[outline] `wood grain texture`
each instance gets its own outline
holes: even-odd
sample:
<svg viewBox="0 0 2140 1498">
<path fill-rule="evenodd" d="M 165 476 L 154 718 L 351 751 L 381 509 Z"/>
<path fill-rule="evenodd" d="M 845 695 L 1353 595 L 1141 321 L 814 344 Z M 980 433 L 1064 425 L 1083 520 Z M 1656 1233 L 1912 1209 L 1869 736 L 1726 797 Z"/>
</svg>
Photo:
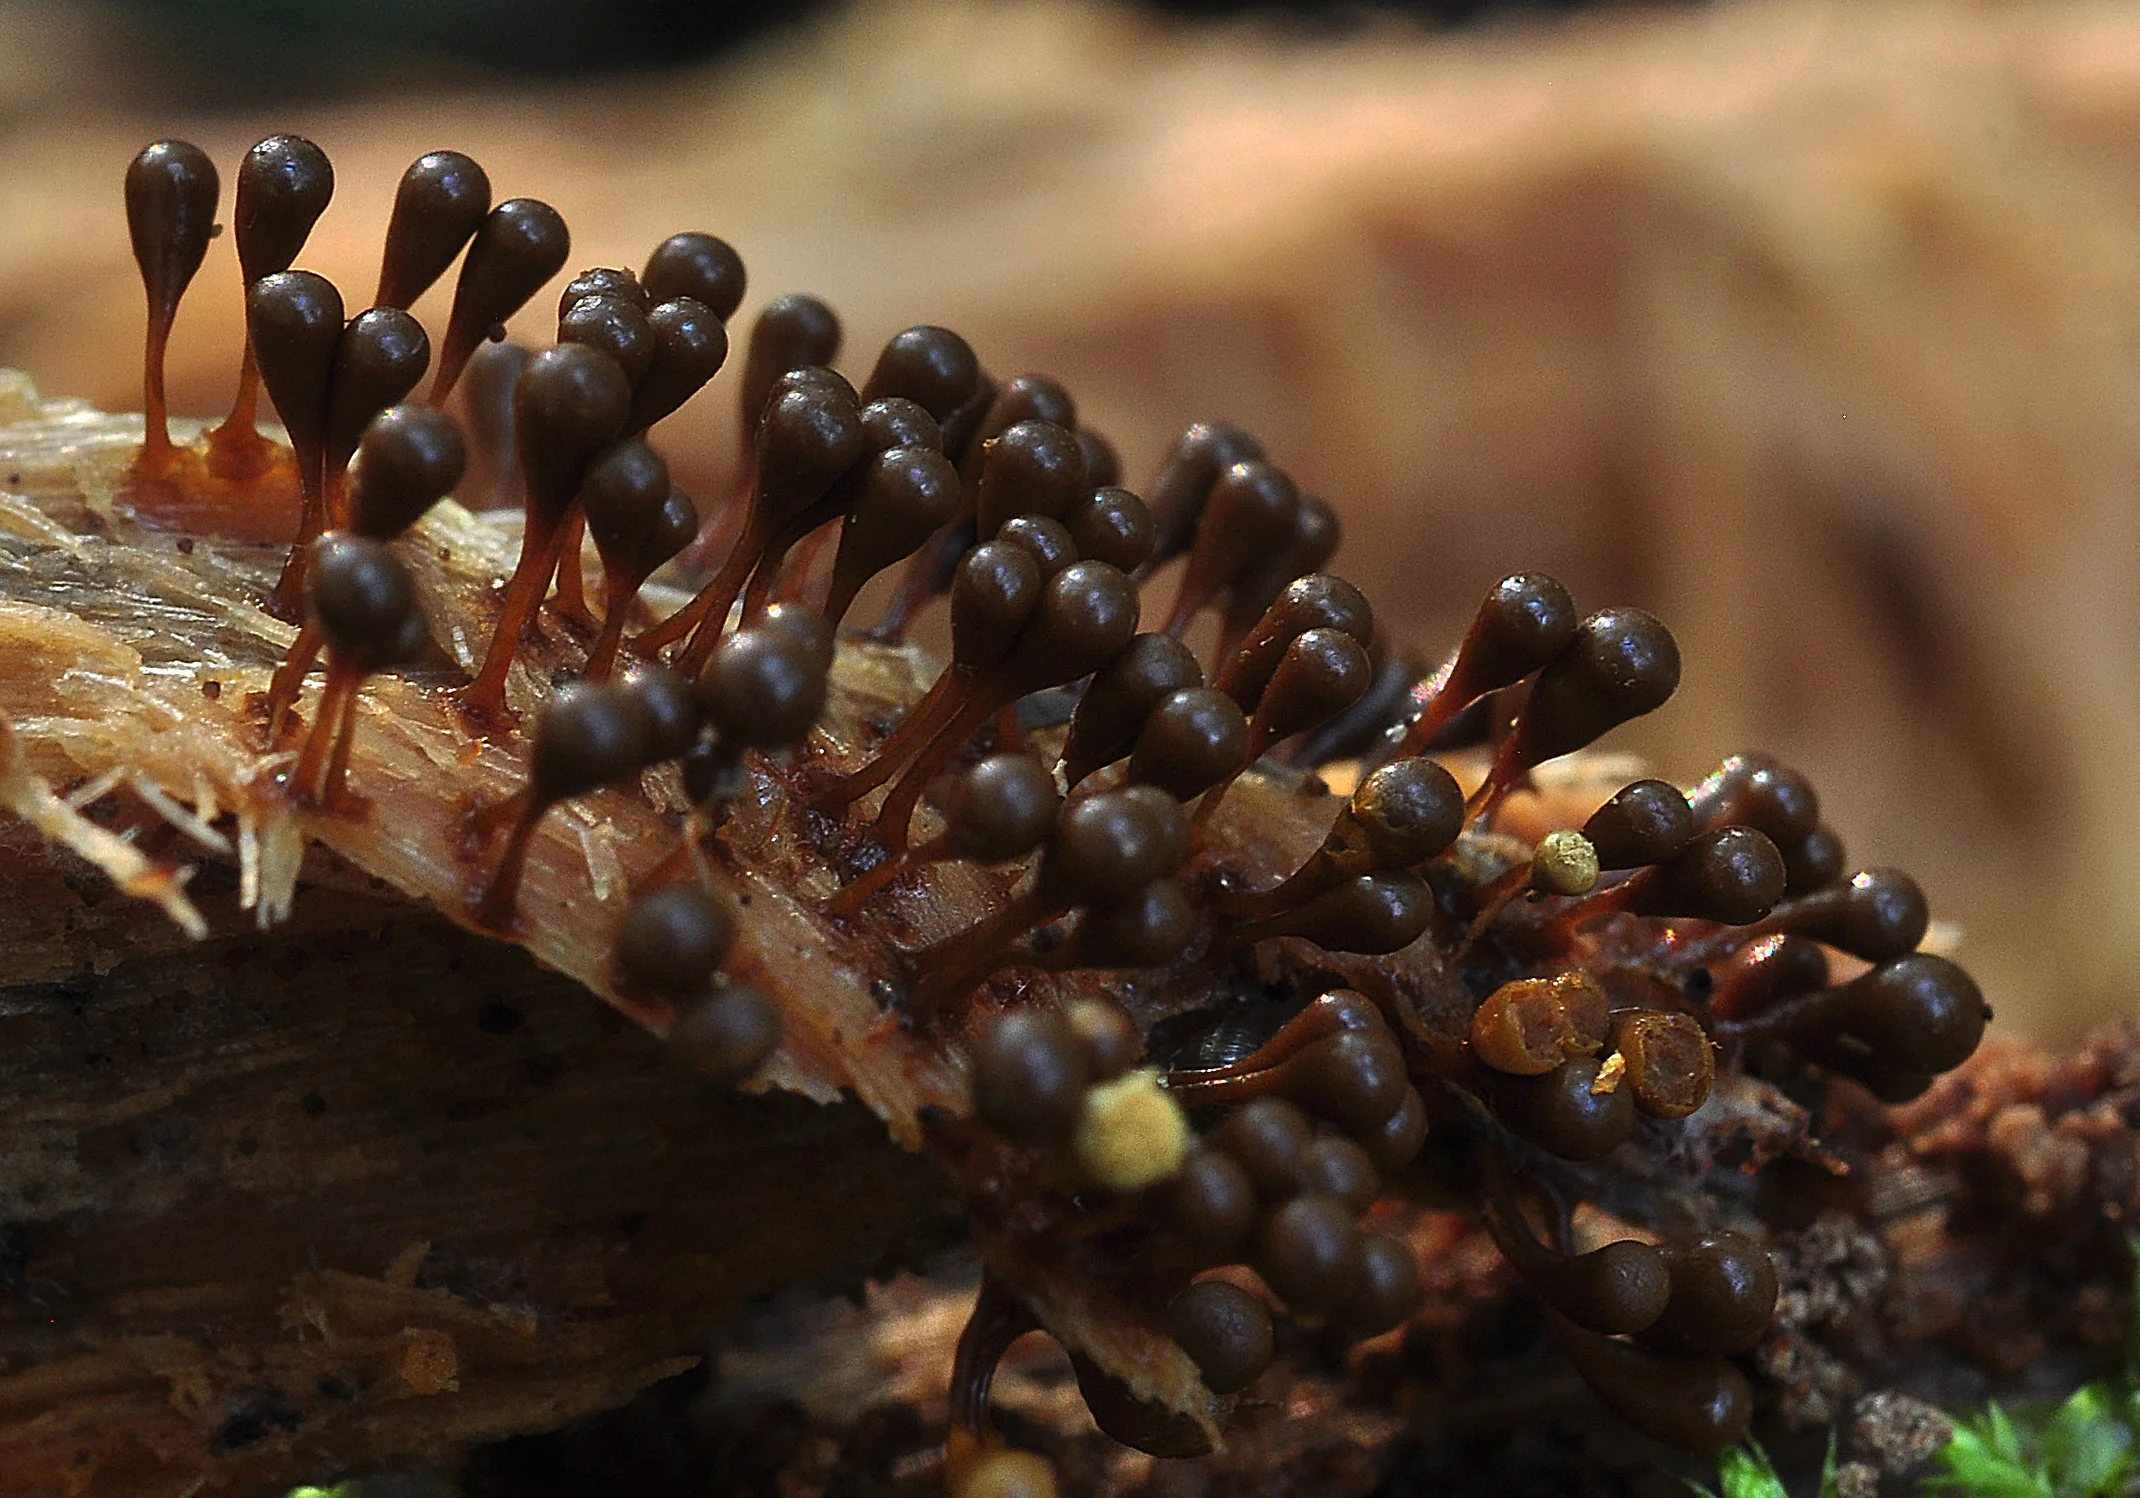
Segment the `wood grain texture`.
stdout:
<svg viewBox="0 0 2140 1498">
<path fill-rule="evenodd" d="M 703 1330 L 756 1293 L 857 1269 L 944 1235 L 953 1209 L 934 1165 L 896 1149 L 864 1108 L 712 1090 L 665 1065 L 659 1044 L 572 981 L 539 968 L 523 951 L 472 935 L 328 859 L 309 870 L 289 923 L 264 936 L 236 905 L 234 878 L 214 870 L 196 882 L 213 935 L 191 945 L 75 860 L 48 858 L 11 828 L 0 852 L 8 892 L 0 910 L 0 1184 L 0 1493 L 173 1494 L 203 1475 L 221 1492 L 273 1492 L 297 1476 L 385 1457 L 447 1457 L 475 1441 L 556 1425 L 691 1365 Z"/>
</svg>

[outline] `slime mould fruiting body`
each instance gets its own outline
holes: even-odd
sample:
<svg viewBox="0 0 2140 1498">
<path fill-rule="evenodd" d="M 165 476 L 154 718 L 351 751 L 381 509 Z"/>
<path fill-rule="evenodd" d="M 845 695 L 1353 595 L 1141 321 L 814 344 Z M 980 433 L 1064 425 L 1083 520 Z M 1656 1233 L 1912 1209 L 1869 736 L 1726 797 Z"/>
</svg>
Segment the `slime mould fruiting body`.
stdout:
<svg viewBox="0 0 2140 1498">
<path fill-rule="evenodd" d="M 157 637 L 199 674 L 71 751 L 152 785 L 209 840 L 236 824 L 248 895 L 266 920 L 286 904 L 307 839 L 580 978 L 712 1079 L 859 1097 L 957 1182 L 985 1274 L 953 1371 L 950 1488 L 963 1494 L 1052 1492 L 1047 1464 L 990 1433 L 989 1380 L 1011 1340 L 1039 1328 L 1062 1342 L 1100 1427 L 1156 1455 L 1201 1453 L 1273 1356 L 1275 1316 L 1357 1339 L 1403 1325 L 1421 1288 L 1402 1204 L 1426 1191 L 1472 1202 L 1579 1375 L 1627 1422 L 1685 1450 L 1716 1451 L 1742 1436 L 1756 1401 L 1742 1364 L 1776 1310 L 1763 1218 L 1789 1208 L 1746 1184 L 1773 1142 L 1744 1140 L 1751 1102 L 1842 1083 L 1901 1101 L 1971 1055 L 1989 1011 L 1965 972 L 1920 948 L 1928 912 L 1908 875 L 1850 869 L 1804 778 L 1766 756 L 1737 754 L 1689 792 L 1654 778 L 1599 786 L 1554 764 L 1671 696 L 1680 656 L 1664 625 L 1632 607 L 1582 614 L 1550 577 L 1518 573 L 1493 587 L 1453 655 L 1430 675 L 1382 636 L 1367 598 L 1331 572 L 1339 521 L 1238 428 L 1190 425 L 1140 495 L 1055 381 L 993 375 L 957 334 L 923 325 L 891 338 L 858 388 L 835 370 L 839 321 L 809 296 L 767 303 L 737 363 L 744 460 L 730 492 L 693 499 L 676 488 L 648 435 L 725 366 L 744 264 L 712 235 L 676 234 L 639 270 L 585 269 L 563 290 L 555 345 L 534 354 L 497 339 L 571 259 L 564 221 L 532 198 L 494 204 L 481 167 L 452 151 L 422 157 L 400 183 L 373 306 L 294 266 L 334 184 L 317 146 L 278 135 L 243 159 L 232 213 L 249 331 L 233 412 L 192 442 L 173 441 L 163 403 L 162 348 L 216 226 L 217 170 L 183 141 L 151 144 L 126 171 L 126 207 L 148 297 L 145 436 L 99 515 L 41 520 L 83 567 L 127 541 L 194 605 Z M 471 458 L 525 516 L 516 537 L 458 505 Z M 902 639 L 911 618 L 947 598 L 952 658 L 939 673 Z M 139 855 L 116 873 L 186 915 L 177 871 Z M 460 260 L 438 347 L 406 309 Z M 851 632 L 854 601 L 882 573 L 891 601 L 867 635 Z M 1574 1215 L 1587 1202 L 1622 1236 L 1585 1248 Z M 16 751 L 8 804 L 35 800 Z M 288 443 L 256 431 L 263 391 Z"/>
</svg>

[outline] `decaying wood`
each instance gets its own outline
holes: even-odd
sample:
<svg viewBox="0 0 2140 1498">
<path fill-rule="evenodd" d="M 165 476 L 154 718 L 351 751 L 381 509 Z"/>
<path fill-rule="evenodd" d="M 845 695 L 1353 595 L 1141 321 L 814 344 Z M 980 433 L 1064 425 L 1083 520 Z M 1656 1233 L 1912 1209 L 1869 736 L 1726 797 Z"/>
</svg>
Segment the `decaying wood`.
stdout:
<svg viewBox="0 0 2140 1498">
<path fill-rule="evenodd" d="M 521 782 L 516 759 L 473 746 L 413 678 L 370 687 L 351 784 L 375 804 L 368 816 L 306 812 L 280 791 L 249 706 L 291 632 L 256 609 L 273 550 L 144 529 L 124 482 L 139 423 L 41 403 L 19 378 L 0 389 L 0 711 L 9 725 L 1 793 L 36 816 L 35 830 L 9 817 L 0 918 L 0 1274 L 0 1492 L 176 1493 L 195 1480 L 262 1492 L 324 1466 L 455 1449 L 472 1440 L 554 1424 L 688 1365 L 700 1330 L 753 1293 L 861 1266 L 941 1228 L 946 1188 L 934 1168 L 894 1147 L 877 1115 L 839 1097 L 852 1082 L 835 1039 L 840 985 L 863 986 L 818 943 L 767 951 L 794 922 L 767 909 L 790 892 L 759 888 L 744 959 L 780 994 L 808 990 L 773 1078 L 809 1096 L 724 1097 L 665 1070 L 655 1038 L 667 1016 L 614 990 L 607 943 L 628 884 L 675 845 L 682 800 L 673 784 L 597 798 L 545 828 L 522 906 L 532 954 L 454 926 L 474 870 L 456 856 L 455 819 Z M 419 546 L 435 608 L 480 603 L 511 539 L 451 513 L 427 521 Z M 440 638 L 464 646 L 474 618 L 440 618 Z M 612 1009 L 568 973 L 606 989 Z"/>
<path fill-rule="evenodd" d="M 215 1492 L 272 1493 L 303 1477 L 389 1457 L 450 1457 L 473 1441 L 552 1426 L 692 1365 L 703 1328 L 753 1295 L 816 1276 L 843 1275 L 943 1233 L 951 1206 L 935 1168 L 895 1148 L 860 1106 L 718 1093 L 664 1065 L 659 1044 L 578 986 L 510 947 L 472 935 L 328 857 L 308 864 L 288 921 L 264 935 L 239 905 L 234 871 L 210 864 L 192 886 L 212 935 L 196 945 L 75 859 L 48 857 L 13 824 L 0 851 L 0 1096 L 0 1493 L 173 1496 L 205 1477 Z"/>
<path fill-rule="evenodd" d="M 475 666 L 517 538 L 445 501 L 400 546 L 420 580 L 437 660 L 367 682 L 349 780 L 354 808 L 305 805 L 279 779 L 291 752 L 266 750 L 260 699 L 292 631 L 260 610 L 282 548 L 191 533 L 166 497 L 131 480 L 140 421 L 41 400 L 21 376 L 0 376 L 0 799 L 98 872 L 24 858 L 21 929 L 18 1071 L 0 1148 L 24 1173 L 0 1184 L 0 1219 L 18 1222 L 23 1342 L 0 1389 L 23 1460 L 0 1463 L 0 1485 L 80 1471 L 118 1493 L 137 1464 L 221 1481 L 300 1477 L 310 1462 L 396 1456 L 558 1420 L 667 1372 L 716 1308 L 801 1275 L 867 1262 L 932 1215 L 932 1168 L 879 1158 L 918 1139 L 925 1109 L 964 1110 L 966 1061 L 955 1037 L 902 1025 L 877 980 L 904 971 L 899 953 L 964 926 L 1017 875 L 952 863 L 925 871 L 846 927 L 814 910 L 840 878 L 781 761 L 755 761 L 700 872 L 742 916 L 725 972 L 766 989 L 783 1013 L 783 1045 L 754 1082 L 803 1097 L 692 1113 L 673 1089 L 643 1091 L 651 1041 L 667 1030 L 669 1006 L 619 987 L 609 948 L 628 893 L 678 846 L 687 806 L 672 768 L 553 810 L 532 841 L 512 949 L 462 931 L 495 854 L 471 840 L 469 816 L 525 784 L 525 736 L 476 737 L 442 693 Z M 991 1260 L 1059 1336 L 1136 1389 L 1209 1419 L 1214 1401 L 1179 1347 L 1070 1265 L 1019 1252 Z M 1211 849 L 1255 880 L 1296 865 L 1321 836 L 1332 801 L 1313 781 L 1251 774 L 1236 787 Z M 912 650 L 842 646 L 827 709 L 802 756 L 850 767 L 930 668 Z M 580 665 L 585 641 L 547 622 L 515 665 L 511 700 L 531 712 L 553 673 Z M 676 1213 L 668 1261 L 617 1290 L 608 1253 L 642 1253 L 631 1225 Z M 1201 1002 L 1196 982 L 1118 993 L 1144 1024 Z M 166 1364 L 193 1371 L 153 1420 L 130 1422 L 86 1392 L 163 1399 Z M 96 930 L 120 945 L 117 967 L 69 916 L 105 875 L 120 882 Z M 593 1006 L 557 1042 L 519 1033 L 535 1001 Z M 425 1301 L 428 1242 L 450 1259 L 503 1260 Z M 470 1340 L 453 1291 L 520 1330 Z M 518 1160 L 454 1141 L 472 1119 Z M 1067 991 L 1092 975 L 1036 974 L 1028 991 Z M 698 1127 L 713 1135 L 695 1150 L 645 1142 Z M 548 1138 L 584 1114 L 602 1123 L 565 1146 Z M 592 1062 L 578 1054 L 588 1028 L 610 1037 Z M 590 1306 L 602 1328 L 570 1330 Z"/>
<path fill-rule="evenodd" d="M 264 129 L 299 124 L 331 145 L 349 183 L 311 262 L 354 285 L 371 275 L 387 183 L 414 151 L 456 144 L 561 203 L 592 261 L 635 263 L 655 237 L 687 224 L 730 234 L 752 259 L 755 295 L 807 287 L 849 313 L 855 350 L 920 315 L 967 330 L 992 364 L 1064 375 L 1142 471 L 1178 416 L 1238 416 L 1346 512 L 1348 565 L 1431 644 L 1497 571 L 1541 563 L 1667 614 L 1688 643 L 1690 696 L 1639 738 L 1680 773 L 1755 740 L 1806 763 L 1867 856 L 1922 862 L 2002 1007 L 2056 1033 L 2130 996 L 2132 924 L 2100 898 L 2127 854 L 2135 702 L 2124 655 L 2100 647 L 2129 604 L 2127 518 L 2140 450 L 2125 329 L 2140 325 L 2132 258 L 2140 37 L 2127 16 L 2091 5 L 1842 7 L 1802 2 L 1438 46 L 1388 39 L 1312 52 L 1239 37 L 1213 43 L 1068 9 L 959 13 L 912 32 L 871 10 L 818 52 L 640 96 L 444 103 L 410 127 L 370 118 L 116 122 L 13 143 L 18 280 L 41 288 L 0 334 L 69 387 L 127 400 L 140 308 L 111 184 L 144 133 L 185 127 L 229 158 Z M 207 922 L 206 945 L 15 829 L 0 958 L 0 1490 L 173 1493 L 201 1475 L 244 1491 L 610 1406 L 694 1352 L 696 1330 L 755 1290 L 867 1262 L 937 1223 L 943 1188 L 863 1107 L 707 1096 L 664 1071 L 599 959 L 617 894 L 666 847 L 680 804 L 665 786 L 550 819 L 530 879 L 531 930 L 563 980 L 441 918 L 469 877 L 383 824 L 275 820 L 242 715 L 288 636 L 270 620 L 198 607 L 203 574 L 258 579 L 267 553 L 140 531 L 111 505 L 136 428 L 33 406 L 9 385 L 0 412 L 46 423 L 0 478 L 0 701 L 40 787 L 64 795 L 119 772 L 76 829 L 135 836 L 137 888 Z M 2117 1333 L 2123 1266 L 2103 1209 L 2131 1213 L 2131 1038 L 2114 1036 L 2063 1062 L 2008 1053 L 1975 1066 L 1866 1148 L 1878 1228 L 1809 1238 L 1766 1371 L 1814 1424 L 1846 1408 L 1849 1362 L 1947 1397 L 1977 1397 L 2002 1346 L 2048 1388 Z M 899 1128 L 959 1080 L 908 1052 L 857 1065 L 849 1042 L 882 1022 L 874 998 L 787 894 L 818 876 L 776 850 L 742 963 L 824 992 L 777 1078 L 819 1098 L 861 1093 Z M 357 790 L 435 823 L 515 783 L 509 759 L 463 755 L 426 691 L 481 643 L 443 626 L 433 674 L 368 690 Z M 1322 1394 L 1357 1476 L 1454 1417 L 1374 1348 L 1361 1384 L 1409 1420 L 1369 1422 Z M 237 324 L 226 240 L 181 317 L 180 403 L 220 405 Z M 425 583 L 509 561 L 510 533 L 447 511 Z M 693 411 L 670 441 L 690 480 L 726 472 L 729 414 Z M 1486 1274 L 1453 1281 L 1438 1368 L 1492 1311 Z M 84 581 L 122 577 L 140 616 L 78 624 Z M 906 943 L 943 929 L 944 915 L 913 899 L 893 912 Z M 159 700 L 216 732 L 166 744 Z M 1335 97 L 1366 127 L 1327 129 Z"/>
<path fill-rule="evenodd" d="M 733 969 L 780 998 L 788 1037 L 760 1096 L 716 1094 L 665 1067 L 656 1040 L 668 1013 L 617 987 L 607 947 L 627 890 L 676 844 L 684 798 L 660 777 L 553 812 L 537 841 L 516 944 L 464 929 L 481 859 L 463 851 L 465 813 L 518 787 L 523 742 L 471 738 L 437 691 L 471 665 L 512 533 L 446 504 L 402 548 L 422 572 L 437 662 L 368 686 L 351 783 L 368 812 L 304 807 L 277 782 L 255 700 L 290 633 L 258 610 L 277 548 L 158 529 L 126 477 L 139 422 L 53 402 L 0 377 L 0 798 L 32 819 L 0 823 L 0 1292 L 0 1494 L 252 1493 L 382 1460 L 449 1459 L 477 1440 L 553 1427 L 692 1367 L 707 1329 L 755 1295 L 911 1259 L 962 1229 L 938 1168 L 903 1149 L 925 1108 L 963 1103 L 959 1045 L 900 1024 L 872 985 L 907 948 L 961 925 L 1007 876 L 951 867 L 906 884 L 851 930 L 814 913 L 844 852 L 792 804 L 791 767 L 757 764 L 704 871 L 746 913 Z M 1604 1234 L 1620 1197 L 1705 1191 L 1704 1214 L 1737 1212 L 1728 1164 L 1748 1147 L 1812 1215 L 1774 1243 L 1787 1294 L 1757 1359 L 1778 1428 L 1821 1426 L 1867 1394 L 1914 1388 L 1949 1400 L 2076 1380 L 2117 1334 L 2125 1266 L 2108 1213 L 2135 1212 L 2133 1036 L 2114 1034 L 2067 1062 L 1996 1051 L 1896 1116 L 1838 1097 L 1821 1122 L 1761 1080 L 1733 1071 L 1683 1139 L 1585 1178 Z M 1508 1281 L 1468 1215 L 1407 1205 L 1384 1214 L 1426 1258 L 1430 1306 L 1408 1331 L 1345 1354 L 1305 1335 L 1199 1479 L 1277 1495 L 1325 1474 L 1437 1461 L 1510 1420 L 1594 1430 L 1588 1397 L 1552 1363 L 1536 1326 L 1506 1329 Z M 783 1490 L 822 1493 L 828 1454 L 907 1431 L 906 1482 L 930 1482 L 948 1340 L 966 1289 L 879 1290 L 860 1323 L 804 1318 L 811 1345 L 724 1367 L 710 1400 L 780 1394 L 818 1422 Z M 1045 1314 L 1051 1330 L 1129 1383 L 1196 1411 L 1210 1400 L 1182 1355 L 1065 1259 L 994 1245 L 983 1228 L 980 1255 Z M 1314 845 L 1331 800 L 1312 780 L 1252 774 L 1211 829 L 1213 855 L 1261 881 Z M 929 667 L 917 653 L 845 647 L 807 762 L 849 763 Z M 1118 1490 L 1162 1480 L 1150 1461 L 1095 1442 L 1047 1360 L 1009 1407 L 1075 1480 Z M 1595 754 L 1557 767 L 1511 804 L 1501 830 L 1529 838 L 1580 816 L 1631 770 Z M 1383 985 L 1421 1037 L 1467 1020 L 1438 964 L 1322 957 L 1324 970 Z M 523 708 L 582 642 L 546 623 L 515 680 Z M 1208 997 L 1179 976 L 1119 995 L 1144 1026 Z M 888 1370 L 865 1395 L 839 1339 Z"/>
</svg>

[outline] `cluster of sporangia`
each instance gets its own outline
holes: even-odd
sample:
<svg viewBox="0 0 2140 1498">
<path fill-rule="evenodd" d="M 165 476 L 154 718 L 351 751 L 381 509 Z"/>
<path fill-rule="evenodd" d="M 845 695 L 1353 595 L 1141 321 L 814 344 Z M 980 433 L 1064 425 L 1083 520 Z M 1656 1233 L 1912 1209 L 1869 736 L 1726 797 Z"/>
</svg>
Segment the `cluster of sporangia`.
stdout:
<svg viewBox="0 0 2140 1498">
<path fill-rule="evenodd" d="M 1484 834 L 1531 770 L 1662 704 L 1677 685 L 1677 646 L 1659 622 L 1634 608 L 1579 615 L 1557 582 L 1521 573 L 1494 587 L 1450 662 L 1423 681 L 1380 642 L 1366 598 L 1325 571 L 1339 528 L 1244 432 L 1214 423 L 1187 429 L 1143 497 L 1119 486 L 1115 455 L 1048 378 L 993 379 L 955 333 L 917 326 L 891 339 L 859 392 L 832 369 L 839 324 L 817 300 L 782 296 L 754 324 L 740 387 L 746 476 L 710 531 L 733 539 L 692 603 L 623 641 L 641 585 L 699 536 L 702 520 L 644 437 L 720 369 L 745 277 L 733 250 L 703 233 L 667 239 L 639 272 L 592 268 L 568 282 L 553 348 L 477 350 L 567 262 L 566 227 L 539 201 L 492 202 L 482 169 L 456 152 L 425 155 L 400 183 L 374 305 L 350 319 L 330 282 L 291 266 L 332 190 L 330 165 L 311 142 L 278 135 L 241 164 L 234 213 L 250 334 L 236 410 L 198 449 L 175 449 L 164 429 L 161 354 L 180 297 L 215 231 L 216 170 L 194 146 L 157 142 L 127 172 L 128 215 L 150 305 L 141 485 L 236 482 L 294 463 L 304 522 L 270 606 L 305 624 L 264 705 L 269 747 L 292 740 L 300 683 L 324 646 L 327 684 L 287 788 L 332 812 L 358 809 L 343 787 L 359 683 L 427 648 L 415 588 L 392 543 L 463 475 L 463 436 L 438 406 L 471 367 L 472 414 L 526 506 L 523 544 L 482 669 L 453 695 L 474 732 L 514 733 L 504 685 L 524 624 L 545 606 L 586 632 L 587 668 L 533 722 L 526 790 L 472 819 L 470 853 L 507 831 L 471 909 L 485 927 L 514 930 L 520 868 L 538 819 L 557 803 L 676 760 L 700 812 L 621 920 L 618 981 L 680 1005 L 670 1042 L 712 1076 L 745 1077 L 777 1046 L 781 1023 L 766 996 L 719 978 L 733 916 L 692 874 L 691 847 L 720 858 L 721 807 L 749 770 L 778 771 L 800 817 L 835 826 L 843 888 L 824 913 L 853 924 L 888 887 L 946 859 L 1026 871 L 992 914 L 919 952 L 884 947 L 908 1028 L 963 1044 L 972 1059 L 972 1112 L 925 1120 L 984 1236 L 1098 1281 L 1184 1351 L 1219 1396 L 1250 1386 L 1273 1355 L 1272 1302 L 1295 1320 L 1368 1336 L 1404 1323 L 1420 1290 L 1406 1242 L 1372 1227 L 1375 1200 L 1412 1170 L 1431 1122 L 1467 1151 L 1462 1178 L 1577 1369 L 1631 1423 L 1689 1449 L 1718 1449 L 1743 1433 L 1752 1397 L 1735 1364 L 1771 1319 L 1777 1282 L 1759 1243 L 1723 1232 L 1574 1250 L 1565 1191 L 1637 1129 L 1702 1107 L 1720 1055 L 1850 1077 L 1884 1099 L 1908 1098 L 1973 1051 L 1987 1010 L 1965 973 L 1917 949 L 1927 912 L 1913 881 L 1887 869 L 1851 875 L 1804 779 L 1766 758 L 1736 756 L 1690 793 L 1645 779 L 1531 850 Z M 1416 957 L 1470 994 L 1471 1022 L 1446 1035 L 1388 994 L 1297 978 L 1276 1033 L 1172 1071 L 1139 1065 L 1146 1042 L 1105 981 L 1054 1007 L 988 980 L 1011 969 L 1109 971 L 1214 994 L 1216 1035 L 1259 986 L 1252 953 L 1279 938 L 1327 953 Z M 861 765 L 838 773 L 811 748 L 839 626 L 865 582 L 904 562 L 880 641 L 948 593 L 952 662 Z M 1250 888 L 1215 850 L 1211 819 L 1237 776 L 1269 753 L 1307 767 L 1349 754 L 1368 768 L 1315 852 L 1276 883 Z M 1005 1282 L 990 1278 L 961 1346 L 954 1384 L 953 1490 L 967 1498 L 1053 1491 L 1047 1464 L 986 1434 L 987 1387 L 1000 1353 L 1035 1322 Z M 1202 1450 L 1201 1429 L 1076 1356 L 1079 1381 L 1102 1428 L 1154 1453 Z M 432 359 L 424 329 L 404 310 L 466 250 L 429 395 L 405 405 Z M 1182 561 L 1165 628 L 1140 634 L 1140 584 Z M 1489 767 L 1469 796 L 1429 750 L 1485 743 Z M 1019 706 L 1041 692 L 1073 706 L 1060 736 L 1025 729 Z M 253 431 L 258 387 L 283 419 L 289 454 Z M 599 617 L 580 577 L 583 527 L 604 568 Z M 1217 619 L 1210 672 L 1181 639 L 1204 615 Z M 1830 978 L 1835 953 L 1867 965 L 1846 983 Z M 925 799 L 942 830 L 910 841 Z"/>
</svg>

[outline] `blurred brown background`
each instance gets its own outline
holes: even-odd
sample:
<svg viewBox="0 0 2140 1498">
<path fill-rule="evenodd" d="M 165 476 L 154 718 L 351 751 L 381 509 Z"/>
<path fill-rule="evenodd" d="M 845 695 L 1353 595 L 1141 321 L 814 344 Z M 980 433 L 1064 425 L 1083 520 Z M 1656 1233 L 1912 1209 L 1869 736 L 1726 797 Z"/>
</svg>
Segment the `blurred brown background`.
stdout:
<svg viewBox="0 0 2140 1498">
<path fill-rule="evenodd" d="M 749 31 L 673 6 L 621 38 L 561 7 L 484 15 L 455 44 L 388 5 L 359 30 L 332 6 L 303 26 L 264 7 L 0 8 L 0 362 L 29 367 L 47 392 L 136 408 L 141 300 L 119 203 L 123 164 L 153 134 L 192 137 L 226 167 L 269 129 L 302 130 L 333 155 L 339 194 L 303 258 L 362 305 L 397 174 L 418 153 L 450 144 L 484 161 L 499 194 L 546 197 L 574 226 L 574 264 L 635 264 L 667 232 L 702 227 L 731 239 L 751 266 L 751 298 L 808 289 L 843 312 L 853 373 L 888 333 L 917 320 L 958 327 L 996 371 L 1056 374 L 1144 478 L 1173 429 L 1198 416 L 1240 420 L 1346 517 L 1340 562 L 1404 636 L 1444 649 L 1492 578 L 1521 566 L 1556 571 L 1586 607 L 1635 601 L 1671 622 L 1686 653 L 1681 696 L 1615 741 L 1690 779 L 1735 748 L 1768 747 L 1811 772 L 1858 859 L 1915 869 L 2010 1027 L 2058 1040 L 2140 1002 L 2140 110 L 2140 15 L 2124 4 L 1753 0 L 1696 8 L 1505 14 L 1457 31 L 1391 15 L 1209 18 L 1068 4 L 882 3 Z M 218 413 L 235 379 L 240 289 L 226 236 L 182 310 L 174 346 L 174 407 Z M 712 493 L 734 433 L 727 377 L 660 433 L 688 486 Z"/>
</svg>

